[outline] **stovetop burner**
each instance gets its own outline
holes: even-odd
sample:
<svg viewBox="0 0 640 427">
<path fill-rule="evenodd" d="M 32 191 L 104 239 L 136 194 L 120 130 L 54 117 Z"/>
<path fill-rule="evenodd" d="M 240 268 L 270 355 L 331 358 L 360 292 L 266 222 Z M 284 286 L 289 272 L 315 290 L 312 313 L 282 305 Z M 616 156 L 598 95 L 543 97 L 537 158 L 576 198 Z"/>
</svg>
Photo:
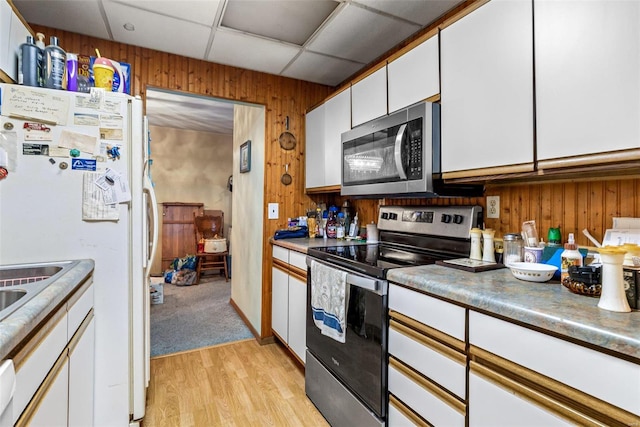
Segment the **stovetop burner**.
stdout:
<svg viewBox="0 0 640 427">
<path fill-rule="evenodd" d="M 482 217 L 482 208 L 477 206 L 420 207 L 382 206 L 380 210 L 378 225 L 381 243 L 359 244 L 310 248 L 307 255 L 326 262 L 367 275 L 382 279 L 386 278 L 387 271 L 393 268 L 433 264 L 438 260 L 450 259 L 468 256 L 470 247 L 470 229 L 481 225 Z"/>
</svg>

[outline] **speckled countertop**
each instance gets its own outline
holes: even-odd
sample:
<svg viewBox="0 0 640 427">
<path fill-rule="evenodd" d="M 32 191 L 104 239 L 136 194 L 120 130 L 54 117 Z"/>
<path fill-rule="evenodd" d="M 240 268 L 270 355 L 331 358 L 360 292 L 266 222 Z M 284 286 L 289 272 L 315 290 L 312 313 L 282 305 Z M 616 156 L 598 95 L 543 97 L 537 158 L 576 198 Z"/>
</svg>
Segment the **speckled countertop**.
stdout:
<svg viewBox="0 0 640 427">
<path fill-rule="evenodd" d="M 45 319 L 50 315 L 52 311 L 72 295 L 75 290 L 90 277 L 94 269 L 94 260 L 80 260 L 43 290 L 26 303 L 0 322 L 0 361 L 4 358 Z"/>
<path fill-rule="evenodd" d="M 558 282 L 536 283 L 517 280 L 507 268 L 497 270 L 473 273 L 443 266 L 431 265 L 427 266 L 401 268 L 388 271 L 388 280 L 450 301 L 463 306 L 546 331 L 592 347 L 594 346 L 631 358 L 640 364 L 640 310 L 629 313 L 616 313 L 597 308 L 599 299 L 573 294 Z"/>
<path fill-rule="evenodd" d="M 271 237 L 270 241 L 273 245 L 280 246 L 289 249 L 304 253 L 307 253 L 308 248 L 336 246 L 344 246 L 356 244 L 366 244 L 366 240 L 343 240 L 331 239 L 313 238 L 315 239 L 305 238 L 282 239 L 276 240 Z"/>
</svg>

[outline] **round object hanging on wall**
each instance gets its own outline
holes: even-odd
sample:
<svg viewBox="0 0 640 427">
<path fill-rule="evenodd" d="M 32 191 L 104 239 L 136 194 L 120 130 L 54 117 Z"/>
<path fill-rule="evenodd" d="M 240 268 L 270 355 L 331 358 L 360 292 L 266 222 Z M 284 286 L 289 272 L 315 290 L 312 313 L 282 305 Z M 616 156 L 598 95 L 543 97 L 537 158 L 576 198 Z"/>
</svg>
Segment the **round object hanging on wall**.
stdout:
<svg viewBox="0 0 640 427">
<path fill-rule="evenodd" d="M 295 137 L 289 130 L 289 117 L 287 116 L 285 121 L 286 125 L 286 131 L 281 133 L 279 137 L 279 142 L 281 147 L 285 150 L 291 150 L 295 148 L 297 142 Z"/>
</svg>

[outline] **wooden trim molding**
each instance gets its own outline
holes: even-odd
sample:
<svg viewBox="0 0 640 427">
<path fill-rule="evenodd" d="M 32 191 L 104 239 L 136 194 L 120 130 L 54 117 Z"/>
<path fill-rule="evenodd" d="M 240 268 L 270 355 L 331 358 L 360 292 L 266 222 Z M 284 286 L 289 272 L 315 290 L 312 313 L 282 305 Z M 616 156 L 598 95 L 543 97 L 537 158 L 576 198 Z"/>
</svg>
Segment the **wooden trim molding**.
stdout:
<svg viewBox="0 0 640 427">
<path fill-rule="evenodd" d="M 57 327 L 59 322 L 66 319 L 67 312 L 64 306 L 58 309 L 55 313 L 44 322 L 42 323 L 44 327 L 35 328 L 39 330 L 13 355 L 8 355 L 7 358 L 12 358 L 17 372 L 33 352 L 41 345 L 49 334 Z"/>
<path fill-rule="evenodd" d="M 417 384 L 462 415 L 466 415 L 466 407 L 465 403 L 459 400 L 441 388 L 399 361 L 392 356 L 389 356 L 389 367 L 392 367 Z"/>
<path fill-rule="evenodd" d="M 391 319 L 389 323 L 389 328 L 398 332 L 413 340 L 418 342 L 425 346 L 458 363 L 463 366 L 466 366 L 466 356 L 458 351 L 432 338 L 431 337 L 416 330 L 400 323 L 394 319 Z"/>
<path fill-rule="evenodd" d="M 289 264 L 277 258 L 273 258 L 272 263 L 272 267 L 277 269 L 285 273 L 289 273 Z"/>
<path fill-rule="evenodd" d="M 476 178 L 518 173 L 529 172 L 534 172 L 534 163 L 525 163 L 523 164 L 511 165 L 474 169 L 458 171 L 446 172 L 442 173 L 442 178 L 446 180 L 450 179 L 467 178 L 476 177 Z"/>
<path fill-rule="evenodd" d="M 294 266 L 290 265 L 289 268 L 289 274 L 293 277 L 305 283 L 306 285 L 307 279 L 307 272 L 306 270 L 302 270 Z"/>
<path fill-rule="evenodd" d="M 260 334 L 255 329 L 247 317 L 231 297 L 229 301 L 230 304 L 241 318 L 245 324 L 250 330 L 251 332 L 258 341 L 262 344 Z M 269 328 L 270 330 L 270 326 L 269 324 Z"/>
<path fill-rule="evenodd" d="M 475 346 L 471 345 L 469 349 L 470 363 L 470 371 L 499 386 L 515 393 L 519 396 L 565 419 L 583 426 L 623 426 L 640 425 L 640 417 L 543 375 L 493 354 Z"/>
<path fill-rule="evenodd" d="M 384 60 L 368 69 L 364 72 L 355 78 L 351 80 L 351 86 L 363 80 L 367 77 L 376 72 L 386 67 L 387 63 L 387 59 L 385 58 Z"/>
<path fill-rule="evenodd" d="M 430 427 L 430 425 L 421 417 L 408 407 L 401 401 L 392 394 L 389 394 L 389 405 L 392 406 L 417 426 L 422 427 Z"/>
<path fill-rule="evenodd" d="M 463 18 L 490 1 L 491 0 L 476 0 L 465 7 L 458 12 L 454 15 L 444 20 L 438 27 L 441 30 L 449 26 Z"/>
<path fill-rule="evenodd" d="M 336 186 L 315 187 L 306 189 L 306 194 L 315 194 L 336 193 L 340 193 L 341 189 L 341 185 L 334 185 Z"/>
<path fill-rule="evenodd" d="M 544 169 L 565 168 L 592 165 L 599 165 L 605 163 L 614 163 L 640 160 L 640 149 L 631 149 L 627 150 L 600 153 L 569 157 L 541 160 L 538 161 L 537 165 L 539 170 Z"/>
<path fill-rule="evenodd" d="M 413 337 L 417 337 L 414 339 L 420 339 L 420 335 L 430 338 L 430 344 L 434 340 L 460 352 L 464 358 L 466 343 L 440 331 L 423 324 L 394 310 L 389 310 L 389 316 L 397 322 L 393 322 L 397 328 L 398 322 L 408 328 L 404 329 L 407 330 L 412 329 L 418 333 L 410 336 Z M 458 356 L 452 357 L 452 359 L 457 360 Z M 466 363 L 466 360 L 460 363 Z"/>
<path fill-rule="evenodd" d="M 396 52 L 395 52 L 387 58 L 387 64 L 392 62 L 396 60 L 405 54 L 426 41 L 435 36 L 438 35 L 439 32 L 437 27 L 436 27 L 429 30 L 424 34 L 420 36 Z"/>
</svg>

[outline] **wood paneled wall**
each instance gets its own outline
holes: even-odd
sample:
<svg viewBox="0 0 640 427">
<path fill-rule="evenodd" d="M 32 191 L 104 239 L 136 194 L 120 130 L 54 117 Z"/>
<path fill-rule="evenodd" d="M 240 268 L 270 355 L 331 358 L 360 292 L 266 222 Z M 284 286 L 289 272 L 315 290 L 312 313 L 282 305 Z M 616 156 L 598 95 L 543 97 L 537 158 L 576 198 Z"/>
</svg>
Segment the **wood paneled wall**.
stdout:
<svg viewBox="0 0 640 427">
<path fill-rule="evenodd" d="M 319 103 L 330 94 L 330 88 L 326 86 L 268 74 L 204 61 L 90 37 L 46 27 L 30 24 L 34 31 L 44 33 L 47 38 L 52 35 L 58 36 L 60 46 L 66 51 L 95 56 L 96 47 L 102 56 L 131 64 L 131 79 L 132 95 L 140 95 L 144 100 L 146 87 L 154 87 L 231 100 L 265 105 L 265 157 L 264 218 L 266 218 L 266 204 L 270 202 L 280 203 L 280 220 L 264 221 L 263 260 L 263 301 L 270 302 L 271 249 L 269 239 L 277 229 L 286 226 L 286 218 L 302 215 L 313 203 L 305 194 L 304 161 L 305 144 L 304 137 L 304 113 L 308 107 Z M 289 131 L 298 138 L 295 150 L 287 151 L 280 148 L 278 138 L 285 129 L 285 120 L 288 115 L 290 119 Z M 262 336 L 270 336 L 270 303 L 263 306 Z M 289 173 L 293 178 L 292 185 L 284 186 L 279 179 L 285 171 L 285 164 L 289 164 Z"/>
<path fill-rule="evenodd" d="M 539 235 L 546 241 L 547 232 L 550 227 L 560 227 L 564 242 L 569 233 L 574 233 L 578 244 L 584 246 L 594 246 L 583 234 L 581 230 L 586 229 L 598 240 L 602 241 L 605 230 L 613 226 L 613 217 L 640 217 L 640 177 L 593 180 L 568 180 L 564 182 L 547 182 L 520 184 L 488 185 L 485 190 L 485 196 L 500 196 L 500 219 L 487 219 L 485 214 L 485 227 L 496 229 L 496 237 L 502 237 L 505 233 L 520 232 L 522 223 L 528 220 L 535 220 Z M 445 205 L 459 204 L 464 205 L 477 204 L 486 209 L 486 197 L 471 198 L 399 199 L 367 200 L 352 200 L 352 205 L 358 209 L 359 217 L 365 222 L 377 221 L 378 206 L 385 204 L 410 206 Z M 341 198 L 335 197 L 336 203 L 340 202 Z"/>
</svg>

